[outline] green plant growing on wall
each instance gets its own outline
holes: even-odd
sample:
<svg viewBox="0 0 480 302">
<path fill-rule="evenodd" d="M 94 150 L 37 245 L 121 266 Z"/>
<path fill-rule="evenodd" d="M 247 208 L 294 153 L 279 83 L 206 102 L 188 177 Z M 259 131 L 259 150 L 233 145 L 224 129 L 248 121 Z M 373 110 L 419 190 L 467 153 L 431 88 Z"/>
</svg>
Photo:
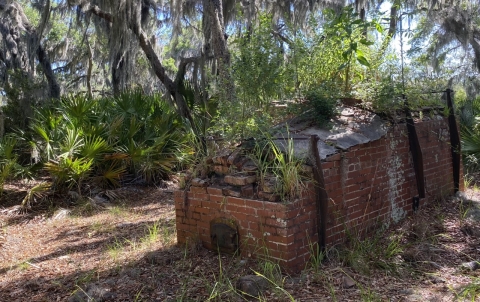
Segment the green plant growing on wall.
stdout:
<svg viewBox="0 0 480 302">
<path fill-rule="evenodd" d="M 284 201 L 292 201 L 301 196 L 302 192 L 306 191 L 306 179 L 301 173 L 304 160 L 297 158 L 295 155 L 293 139 L 288 137 L 285 144 L 281 148 L 273 140 L 269 140 L 269 146 L 273 156 L 271 171 L 279 181 L 278 192 Z"/>
</svg>

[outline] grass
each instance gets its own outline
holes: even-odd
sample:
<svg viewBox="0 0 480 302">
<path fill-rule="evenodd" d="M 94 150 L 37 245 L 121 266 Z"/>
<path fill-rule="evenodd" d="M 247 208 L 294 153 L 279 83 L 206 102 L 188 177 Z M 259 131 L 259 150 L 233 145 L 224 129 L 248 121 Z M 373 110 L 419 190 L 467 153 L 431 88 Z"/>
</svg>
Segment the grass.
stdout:
<svg viewBox="0 0 480 302">
<path fill-rule="evenodd" d="M 270 186 L 272 186 L 276 194 L 280 195 L 281 199 L 286 202 L 295 200 L 298 197 L 306 190 L 308 178 L 303 175 L 303 170 L 304 160 L 295 157 L 293 138 L 286 138 L 286 143 L 283 149 L 277 145 L 275 141 L 269 138 L 265 144 L 256 144 L 250 158 L 258 168 L 257 174 L 259 181 L 261 187 L 265 186 L 268 178 L 273 182 Z"/>
<path fill-rule="evenodd" d="M 123 251 L 124 247 L 122 243 L 116 238 L 115 238 L 114 242 L 108 245 L 107 246 L 107 251 L 110 257 L 115 261 L 117 260 L 121 252 Z"/>
<path fill-rule="evenodd" d="M 114 205 L 116 206 L 108 207 L 108 212 L 112 215 L 118 217 L 124 217 L 128 216 L 129 213 L 127 209 L 122 205 Z"/>
<path fill-rule="evenodd" d="M 450 289 L 454 294 L 456 298 L 456 300 L 467 301 L 469 300 L 473 302 L 478 300 L 476 299 L 480 298 L 480 278 L 473 277 L 472 281 L 470 283 L 458 290 L 451 288 Z"/>
<path fill-rule="evenodd" d="M 321 271 L 321 266 L 326 257 L 326 252 L 321 250 L 320 247 L 317 242 L 313 243 L 309 240 L 309 247 L 310 257 L 309 262 L 307 265 L 307 269 L 309 268 L 313 270 L 313 272 L 317 273 L 317 274 Z"/>
<path fill-rule="evenodd" d="M 150 245 L 158 241 L 160 234 L 161 229 L 159 224 L 157 220 L 156 222 L 155 222 L 151 225 L 147 227 L 145 236 L 143 237 L 142 242 L 147 245 Z"/>
<path fill-rule="evenodd" d="M 467 201 L 462 199 L 459 204 L 459 218 L 460 224 L 464 225 L 463 224 L 467 218 L 470 211 L 472 207 L 472 205 L 471 201 Z"/>
<path fill-rule="evenodd" d="M 24 261 L 17 265 L 17 268 L 20 270 L 26 270 L 30 268 L 31 266 L 30 262 L 27 260 L 28 261 Z"/>
<path fill-rule="evenodd" d="M 97 270 L 91 270 L 80 275 L 75 281 L 76 286 L 87 284 L 94 281 L 93 280 L 95 279 L 95 276 L 98 281 L 99 277 Z"/>
</svg>

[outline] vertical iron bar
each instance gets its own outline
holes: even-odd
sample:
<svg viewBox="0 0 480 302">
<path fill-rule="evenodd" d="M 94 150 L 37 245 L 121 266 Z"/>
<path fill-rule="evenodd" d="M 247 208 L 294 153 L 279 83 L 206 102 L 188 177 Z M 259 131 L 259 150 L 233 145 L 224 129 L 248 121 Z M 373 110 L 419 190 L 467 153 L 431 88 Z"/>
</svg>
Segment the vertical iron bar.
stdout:
<svg viewBox="0 0 480 302">
<path fill-rule="evenodd" d="M 415 173 L 418 192 L 419 198 L 425 198 L 425 184 L 423 164 L 423 156 L 422 152 L 416 131 L 415 125 L 408 105 L 408 101 L 404 93 L 402 97 L 404 101 L 405 111 L 405 120 L 406 122 L 409 141 L 410 153 L 411 151 L 414 167 Z"/>
<path fill-rule="evenodd" d="M 314 161 L 313 170 L 314 174 L 315 186 L 315 190 L 317 214 L 317 223 L 318 243 L 322 252 L 325 251 L 326 243 L 326 222 L 328 207 L 328 198 L 327 193 L 325 189 L 325 183 L 324 179 L 323 170 L 321 166 L 321 162 L 317 144 L 320 138 L 316 135 L 311 135 L 310 141 L 311 143 L 311 150 Z"/>
<path fill-rule="evenodd" d="M 447 106 L 449 111 L 448 122 L 449 124 L 450 140 L 452 156 L 453 176 L 454 184 L 454 194 L 459 190 L 460 176 L 460 160 L 461 152 L 460 137 L 456 121 L 453 105 L 453 101 L 451 95 L 453 91 L 450 89 L 446 89 Z"/>
</svg>

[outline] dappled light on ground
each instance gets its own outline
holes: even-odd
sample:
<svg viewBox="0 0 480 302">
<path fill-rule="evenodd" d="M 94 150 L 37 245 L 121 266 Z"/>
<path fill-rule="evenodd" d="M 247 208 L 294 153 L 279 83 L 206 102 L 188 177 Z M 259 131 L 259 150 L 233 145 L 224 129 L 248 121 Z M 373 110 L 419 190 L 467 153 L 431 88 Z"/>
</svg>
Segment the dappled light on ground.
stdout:
<svg viewBox="0 0 480 302">
<path fill-rule="evenodd" d="M 478 228 L 480 191 L 471 189 L 464 194 L 473 201 L 450 198 L 427 205 L 411 217 L 385 231 L 361 241 L 353 231 L 345 247 L 328 247 L 328 260 L 318 265 L 323 255 L 313 254 L 312 261 L 301 274 L 294 276 L 280 275 L 278 266 L 260 256 L 258 260 L 227 255 L 219 256 L 193 242 L 188 247 L 176 246 L 175 216 L 171 190 L 155 188 L 133 187 L 126 189 L 125 198 L 87 215 L 82 215 L 74 208 L 69 209 L 69 215 L 56 215 L 43 212 L 19 214 L 13 220 L 5 206 L 0 217 L 2 222 L 0 270 L 0 301 L 25 301 L 26 296 L 31 301 L 79 301 L 93 294 L 97 301 L 207 301 L 241 301 L 245 299 L 235 289 L 235 283 L 242 276 L 261 273 L 272 285 L 261 294 L 264 301 L 408 301 L 447 301 L 469 299 L 478 293 L 480 287 L 476 262 L 479 258 L 480 228 Z M 62 209 L 52 209 L 53 214 Z"/>
</svg>

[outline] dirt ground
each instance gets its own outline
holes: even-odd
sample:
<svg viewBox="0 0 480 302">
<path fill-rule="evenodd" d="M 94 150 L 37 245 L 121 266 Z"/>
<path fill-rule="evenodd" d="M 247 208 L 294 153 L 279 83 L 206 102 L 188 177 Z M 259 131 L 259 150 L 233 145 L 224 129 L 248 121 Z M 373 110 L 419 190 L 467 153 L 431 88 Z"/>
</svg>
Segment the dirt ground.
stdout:
<svg viewBox="0 0 480 302">
<path fill-rule="evenodd" d="M 242 301 L 249 300 L 235 290 L 235 283 L 240 276 L 258 273 L 264 275 L 271 285 L 260 297 L 262 301 L 480 301 L 480 268 L 476 261 L 480 259 L 480 193 L 476 187 L 468 189 L 464 194 L 469 201 L 458 198 L 448 198 L 425 206 L 412 217 L 364 241 L 358 240 L 353 236 L 344 247 L 330 247 L 326 259 L 319 265 L 313 260 L 300 275 L 292 276 L 280 274 L 278 265 L 270 261 L 216 254 L 197 245 L 184 247 L 176 245 L 175 214 L 173 199 L 173 185 L 162 188 L 131 186 L 110 192 L 111 200 L 105 199 L 73 205 L 67 199 L 41 203 L 26 212 L 19 211 L 17 206 L 30 184 L 15 183 L 7 186 L 0 207 L 0 301 Z"/>
</svg>

